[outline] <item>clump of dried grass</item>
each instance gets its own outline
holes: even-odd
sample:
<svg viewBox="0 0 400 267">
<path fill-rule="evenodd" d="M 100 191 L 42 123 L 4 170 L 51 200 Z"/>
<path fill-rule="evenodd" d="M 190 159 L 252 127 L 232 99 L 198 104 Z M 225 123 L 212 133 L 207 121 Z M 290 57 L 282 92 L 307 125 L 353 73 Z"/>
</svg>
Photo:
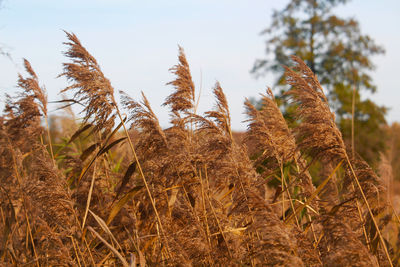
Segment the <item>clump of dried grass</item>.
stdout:
<svg viewBox="0 0 400 267">
<path fill-rule="evenodd" d="M 235 143 L 231 135 L 229 110 L 227 104 L 226 98 L 219 84 L 217 84 L 214 91 L 217 100 L 216 111 L 206 113 L 208 118 L 215 120 L 216 124 L 210 121 L 201 120 L 202 124 L 200 130 L 205 131 L 210 131 L 211 135 L 206 135 L 210 141 L 206 143 L 208 146 L 206 152 L 212 154 L 216 150 L 220 150 L 218 157 L 211 159 L 207 164 L 209 167 L 208 176 L 211 181 L 225 181 L 225 188 L 223 188 L 224 183 L 220 182 L 215 184 L 218 190 L 230 195 L 231 199 L 231 207 L 228 211 L 229 216 L 232 216 L 232 225 L 228 225 L 237 229 L 244 228 L 244 236 L 239 241 L 240 249 L 246 252 L 238 259 L 249 264 L 275 264 L 288 265 L 297 264 L 301 266 L 302 262 L 300 258 L 296 256 L 296 243 L 294 242 L 289 229 L 284 226 L 277 216 L 268 205 L 265 193 L 264 182 L 260 176 L 256 173 L 247 155 L 245 148 L 240 146 Z M 216 142 L 221 144 L 215 147 Z M 227 182 L 229 185 L 228 189 L 226 186 Z"/>
<path fill-rule="evenodd" d="M 335 118 L 329 107 L 327 99 L 316 77 L 303 61 L 296 57 L 291 57 L 295 63 L 295 69 L 286 68 L 286 75 L 287 81 L 293 88 L 286 93 L 298 104 L 296 116 L 300 123 L 295 129 L 299 147 L 314 157 L 319 158 L 326 167 L 331 170 L 337 165 L 340 160 L 346 162 L 346 171 L 348 175 L 344 185 L 345 187 L 344 194 L 346 191 L 353 191 L 352 197 L 361 199 L 365 208 L 365 220 L 369 220 L 372 227 L 376 232 L 376 237 L 372 236 L 366 232 L 365 225 L 360 225 L 363 229 L 365 239 L 373 240 L 374 239 L 379 240 L 382 250 L 390 263 L 390 257 L 373 211 L 375 206 L 371 201 L 370 194 L 372 194 L 371 185 L 375 186 L 375 192 L 383 191 L 376 187 L 378 181 L 367 164 L 352 162 L 349 158 L 340 132 L 335 123 Z M 332 212 L 342 205 L 339 202 L 336 181 L 332 178 L 328 184 L 328 189 L 325 193 L 325 199 L 329 205 L 324 207 Z M 323 225 L 326 232 L 331 231 L 330 224 L 334 224 L 336 228 L 343 229 L 337 232 L 341 235 L 352 235 L 348 230 L 347 222 L 331 220 L 327 220 Z M 367 251 L 361 242 L 356 243 L 345 239 L 340 239 L 344 242 L 349 242 L 352 244 L 341 244 L 341 247 L 352 246 L 356 247 L 347 251 L 349 253 L 355 253 L 352 257 L 362 258 L 365 254 L 360 251 Z M 356 200 L 351 202 L 353 210 L 357 208 L 359 217 L 361 222 L 364 221 L 362 207 L 359 202 Z M 347 220 L 352 221 L 354 213 Z M 348 188 L 351 182 L 353 188 Z M 326 215 L 326 209 L 322 212 Z M 337 228 L 337 224 L 343 225 Z M 353 235 L 357 236 L 354 232 Z"/>
<path fill-rule="evenodd" d="M 23 61 L 30 78 L 19 77 L 18 85 L 24 90 L 17 98 L 8 97 L 4 118 L 0 117 L 1 231 L 4 237 L 0 247 L 0 262 L 6 264 L 54 265 L 59 263 L 73 265 L 128 265 L 128 259 L 139 259 L 141 266 L 176 265 L 299 266 L 372 266 L 389 264 L 379 231 L 388 223 L 385 185 L 367 164 L 360 159 L 349 159 L 340 132 L 336 126 L 326 98 L 316 77 L 299 58 L 293 58 L 297 67 L 286 69 L 286 76 L 292 88 L 288 93 L 297 105 L 297 126 L 289 129 L 270 89 L 262 98 L 262 108 L 258 111 L 249 101 L 245 102 L 249 125 L 246 140 L 252 144 L 250 153 L 260 156 L 251 162 L 246 146 L 235 142 L 231 127 L 231 119 L 227 99 L 219 83 L 212 89 L 216 100 L 215 108 L 202 115 L 195 114 L 195 88 L 183 49 L 179 48 L 178 64 L 171 69 L 176 78 L 168 84 L 174 86 L 174 90 L 164 103 L 170 110 L 172 127 L 163 130 L 144 93 L 140 103 L 121 91 L 122 104 L 129 113 L 127 119 L 133 123 L 129 135 L 114 97 L 114 90 L 97 63 L 74 34 L 67 33 L 69 51 L 65 55 L 73 60 L 64 64 L 63 74 L 72 84 L 62 91 L 74 91 L 74 101 L 85 105 L 83 126 L 62 145 L 63 149 L 54 154 L 58 164 L 50 164 L 52 160 L 40 140 L 43 130 L 40 124 L 41 116 L 47 118 L 47 97 L 28 61 Z M 333 170 L 345 159 L 345 176 L 343 182 L 332 179 L 325 188 L 315 188 L 308 169 L 315 160 L 324 165 L 327 172 L 321 180 L 334 176 Z M 280 200 L 269 193 L 265 174 L 274 175 L 279 167 L 284 193 L 276 191 L 275 195 L 286 194 L 281 200 L 291 203 L 283 206 L 281 218 L 274 208 Z M 130 160 L 125 143 L 125 137 L 119 138 L 118 129 L 123 126 L 134 161 Z M 318 209 L 318 199 L 322 190 L 328 187 L 321 199 L 330 203 Z M 116 115 L 122 122 L 115 129 L 114 122 Z M 257 173 L 259 166 L 265 167 L 269 172 Z M 29 142 L 23 137 L 29 134 L 34 141 Z M 94 123 L 94 130 L 90 127 L 86 123 Z M 284 173 L 283 168 L 289 168 L 289 174 Z M 13 160 L 12 165 L 8 164 L 10 156 Z M 305 154 L 312 162 L 304 160 Z"/>
<path fill-rule="evenodd" d="M 7 249 L 10 253 L 8 259 L 17 264 L 53 265 L 61 260 L 67 264 L 72 264 L 73 261 L 69 254 L 69 245 L 66 240 L 68 235 L 76 232 L 71 199 L 69 197 L 65 183 L 54 166 L 51 158 L 43 145 L 41 145 L 39 136 L 42 132 L 37 104 L 34 95 L 28 95 L 29 90 L 20 95 L 20 98 L 12 101 L 10 97 L 6 109 L 7 115 L 5 123 L 2 119 L 1 141 L 3 145 L 1 161 L 1 173 L 7 175 L 7 180 L 2 180 L 2 190 L 8 197 L 1 200 L 10 204 L 7 209 L 12 211 L 7 218 L 5 242 L 2 246 L 2 255 L 5 256 Z M 31 140 L 26 139 L 27 134 L 31 134 Z M 9 128 L 19 126 L 21 127 L 15 129 Z M 7 159 L 8 165 L 3 161 Z M 21 76 L 19 82 L 23 82 Z M 34 118 L 31 122 L 28 118 Z M 30 254 L 28 248 L 32 249 Z"/>
<path fill-rule="evenodd" d="M 198 212 L 198 191 L 196 162 L 197 158 L 193 133 L 188 123 L 193 100 L 190 92 L 194 89 L 190 76 L 190 71 L 183 51 L 180 48 L 179 60 L 180 64 L 173 69 L 177 77 L 171 84 L 175 85 L 176 91 L 168 97 L 164 104 L 171 107 L 173 126 L 166 130 L 161 129 L 157 118 L 151 108 L 144 94 L 142 103 L 138 103 L 123 93 L 123 104 L 130 113 L 129 119 L 133 119 L 133 125 L 141 134 L 136 144 L 139 160 L 142 165 L 150 186 L 152 194 L 157 201 L 156 205 L 167 236 L 171 256 L 166 259 L 170 263 L 187 265 L 192 263 L 209 262 L 210 251 L 204 229 L 202 228 Z M 152 232 L 157 235 L 155 227 L 145 221 L 154 216 L 148 209 L 148 201 L 137 211 L 141 219 L 148 218 L 140 223 L 138 231 L 142 233 Z M 139 193 L 135 198 L 142 203 L 145 196 Z"/>
</svg>

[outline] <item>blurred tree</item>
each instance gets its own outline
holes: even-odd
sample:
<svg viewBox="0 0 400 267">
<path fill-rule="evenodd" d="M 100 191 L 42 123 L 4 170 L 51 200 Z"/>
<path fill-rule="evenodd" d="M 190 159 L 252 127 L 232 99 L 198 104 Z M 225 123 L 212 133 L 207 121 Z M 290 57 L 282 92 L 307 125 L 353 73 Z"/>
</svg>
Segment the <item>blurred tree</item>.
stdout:
<svg viewBox="0 0 400 267">
<path fill-rule="evenodd" d="M 384 150 L 384 142 L 382 125 L 386 124 L 384 116 L 386 112 L 386 108 L 378 106 L 371 100 L 361 100 L 360 92 L 364 91 L 375 92 L 376 88 L 369 74 L 374 68 L 371 58 L 373 55 L 384 54 L 384 49 L 376 44 L 369 36 L 361 34 L 358 22 L 354 19 L 346 19 L 338 17 L 332 13 L 333 8 L 349 0 L 291 0 L 282 11 L 274 11 L 271 25 L 261 33 L 269 38 L 266 41 L 266 58 L 256 60 L 251 72 L 257 76 L 263 75 L 271 71 L 280 74 L 276 85 L 283 90 L 285 86 L 282 65 L 290 65 L 290 55 L 296 55 L 303 59 L 318 77 L 327 94 L 333 109 L 337 116 L 337 122 L 341 129 L 346 142 L 351 144 L 351 136 L 352 100 L 354 94 L 355 106 L 355 147 L 358 153 L 364 157 L 369 163 L 376 163 L 380 151 Z M 290 110 L 286 107 L 285 112 L 290 121 Z M 281 94 L 278 98 L 282 98 Z"/>
<path fill-rule="evenodd" d="M 386 156 L 390 163 L 392 168 L 393 176 L 395 180 L 400 181 L 400 124 L 398 123 L 394 123 L 389 127 L 387 127 L 388 137 L 390 137 L 386 139 L 386 142 L 388 142 L 388 149 L 386 153 Z"/>
</svg>

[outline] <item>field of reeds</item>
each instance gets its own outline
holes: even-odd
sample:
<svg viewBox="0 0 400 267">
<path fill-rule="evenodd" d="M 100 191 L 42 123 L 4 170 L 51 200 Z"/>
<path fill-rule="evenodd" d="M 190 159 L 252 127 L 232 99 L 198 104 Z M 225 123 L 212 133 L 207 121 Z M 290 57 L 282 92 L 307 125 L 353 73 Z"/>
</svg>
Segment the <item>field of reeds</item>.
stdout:
<svg viewBox="0 0 400 267">
<path fill-rule="evenodd" d="M 141 100 L 132 99 L 128 94 L 120 91 L 121 101 L 115 99 L 114 89 L 95 59 L 72 32 L 67 37 L 63 76 L 70 82 L 62 92 L 72 96 L 59 102 L 67 115 L 54 123 L 48 116 L 46 92 L 29 62 L 24 60 L 26 74 L 18 76 L 18 94 L 6 97 L 6 106 L 1 118 L 0 141 L 0 265 L 5 266 L 338 266 L 395 266 L 400 264 L 400 247 L 398 239 L 399 219 L 393 208 L 386 184 L 388 172 L 376 173 L 364 160 L 345 145 L 318 79 L 299 58 L 293 56 L 293 65 L 286 67 L 286 80 L 290 88 L 286 93 L 296 111 L 296 124 L 289 128 L 269 88 L 262 96 L 262 108 L 256 108 L 249 100 L 244 103 L 248 129 L 240 141 L 231 130 L 229 109 L 225 94 L 219 82 L 213 89 L 216 107 L 202 115 L 198 114 L 195 88 L 184 52 L 179 48 L 178 63 L 169 70 L 177 77 L 168 84 L 174 88 L 163 104 L 169 108 L 171 128 L 163 129 L 144 94 Z M 83 121 L 74 120 L 71 104 L 82 106 Z M 50 130 L 49 123 L 60 125 L 57 132 Z"/>
</svg>

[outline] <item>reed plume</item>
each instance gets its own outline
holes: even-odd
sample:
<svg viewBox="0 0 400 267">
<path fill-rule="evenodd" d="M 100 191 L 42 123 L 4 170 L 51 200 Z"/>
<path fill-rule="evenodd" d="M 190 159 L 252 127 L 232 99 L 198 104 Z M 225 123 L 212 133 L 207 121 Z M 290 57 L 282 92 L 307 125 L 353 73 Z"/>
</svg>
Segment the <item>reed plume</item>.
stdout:
<svg viewBox="0 0 400 267">
<path fill-rule="evenodd" d="M 171 68 L 170 71 L 178 77 L 176 79 L 166 84 L 172 85 L 175 89 L 175 91 L 167 97 L 163 105 L 169 105 L 171 108 L 171 112 L 176 115 L 181 112 L 188 112 L 194 108 L 195 94 L 195 88 L 190 71 L 189 65 L 185 56 L 183 48 L 179 47 L 179 55 L 178 57 L 179 63 Z"/>
<path fill-rule="evenodd" d="M 167 145 L 167 140 L 165 134 L 160 125 L 158 119 L 154 113 L 151 107 L 149 102 L 142 91 L 142 103 L 137 102 L 124 92 L 120 90 L 121 98 L 121 102 L 124 107 L 129 113 L 128 121 L 133 121 L 132 127 L 133 127 L 140 132 L 141 136 L 137 145 L 137 147 L 139 154 L 144 159 L 148 159 L 152 157 L 152 156 L 148 154 L 158 153 L 162 151 Z"/>
<path fill-rule="evenodd" d="M 249 118 L 246 122 L 249 122 L 248 128 L 245 139 L 252 142 L 251 146 L 257 151 L 250 151 L 253 153 L 261 153 L 257 160 L 258 164 L 262 162 L 271 157 L 277 159 L 275 160 L 280 161 L 281 157 L 280 156 L 275 148 L 279 146 L 275 144 L 272 134 L 269 131 L 259 111 L 252 105 L 250 101 L 246 99 L 244 104 L 246 109 L 246 113 Z"/>
<path fill-rule="evenodd" d="M 272 91 L 268 87 L 266 95 L 262 94 L 261 103 L 261 110 L 257 110 L 248 100 L 245 101 L 246 111 L 249 118 L 246 122 L 249 122 L 246 140 L 254 141 L 254 146 L 261 154 L 261 160 L 264 160 L 267 155 L 274 155 L 279 164 L 289 161 L 293 158 L 296 149 L 296 145 L 294 137 L 289 129 L 285 120 L 279 108 L 276 103 Z"/>
<path fill-rule="evenodd" d="M 25 186 L 25 190 L 30 198 L 32 206 L 36 209 L 38 213 L 37 215 L 47 222 L 50 227 L 56 227 L 60 231 L 68 231 L 75 227 L 74 214 L 71 196 L 67 189 L 66 184 L 57 169 L 50 163 L 51 159 L 45 149 L 41 144 L 38 143 L 33 146 L 32 158 L 28 164 L 29 168 L 29 177 Z"/>
<path fill-rule="evenodd" d="M 23 89 L 24 89 L 25 93 L 31 95 L 33 95 L 35 99 L 39 101 L 39 106 L 43 114 L 43 115 L 47 117 L 47 93 L 45 89 L 45 88 L 40 86 L 38 81 L 38 77 L 34 71 L 30 63 L 27 59 L 23 59 L 24 63 L 25 70 L 29 73 L 30 77 L 28 78 L 24 78 L 19 73 L 18 86 Z"/>
<path fill-rule="evenodd" d="M 114 98 L 114 90 L 109 80 L 104 75 L 99 65 L 96 60 L 82 45 L 80 41 L 75 34 L 71 33 L 65 32 L 69 41 L 64 43 L 70 48 L 63 54 L 72 59 L 72 62 L 68 63 L 63 63 L 64 72 L 58 76 L 65 76 L 72 84 L 61 91 L 63 93 L 69 91 L 75 91 L 74 96 L 74 100 L 84 106 L 83 112 L 85 113 L 83 121 L 84 124 L 90 121 L 95 125 L 95 129 L 99 130 L 103 129 L 107 132 L 111 131 L 114 125 L 114 120 L 116 116 L 114 110 L 116 106 L 116 102 Z"/>
<path fill-rule="evenodd" d="M 335 123 L 335 115 L 330 110 L 328 101 L 319 82 L 313 73 L 301 59 L 294 56 L 292 58 L 295 64 L 295 68 L 291 69 L 285 66 L 286 71 L 285 74 L 287 83 L 293 87 L 285 94 L 290 96 L 294 103 L 298 106 L 296 110 L 296 117 L 301 123 L 294 129 L 299 148 L 307 152 L 313 156 L 337 161 L 343 159 L 346 151 L 341 132 L 337 127 Z"/>
<path fill-rule="evenodd" d="M 372 207 L 383 209 L 387 204 L 387 187 L 384 180 L 380 178 L 370 166 L 360 156 L 356 154 L 355 158 L 351 158 L 351 163 L 354 169 L 362 188 L 365 195 L 368 201 Z M 348 169 L 348 172 L 344 179 L 343 187 L 349 189 L 352 181 L 352 175 Z M 362 197 L 360 191 L 356 189 L 356 194 L 358 195 L 358 199 Z"/>
<path fill-rule="evenodd" d="M 30 77 L 24 78 L 19 73 L 18 86 L 22 88 L 27 95 L 31 95 L 35 98 L 45 120 L 50 153 L 52 160 L 54 156 L 52 142 L 50 132 L 50 128 L 48 120 L 48 112 L 47 108 L 48 102 L 47 97 L 47 93 L 45 88 L 39 85 L 38 77 L 34 71 L 30 63 L 27 59 L 23 59 L 24 63 L 25 70 L 29 73 Z"/>
<path fill-rule="evenodd" d="M 4 124 L 6 131 L 12 142 L 16 147 L 20 148 L 22 152 L 27 152 L 31 149 L 32 143 L 27 141 L 26 136 L 30 136 L 31 139 L 39 139 L 43 132 L 43 129 L 40 124 L 40 118 L 41 116 L 39 108 L 35 100 L 34 96 L 25 94 L 26 93 L 20 93 L 17 97 L 13 97 L 6 95 L 5 115 L 4 117 L 5 121 Z"/>
<path fill-rule="evenodd" d="M 216 104 L 216 110 L 214 111 L 209 111 L 205 112 L 206 118 L 209 118 L 215 121 L 219 128 L 224 132 L 232 139 L 231 120 L 228 104 L 226 97 L 219 82 L 217 82 L 214 87 L 213 92 L 214 95 L 217 101 Z"/>
</svg>

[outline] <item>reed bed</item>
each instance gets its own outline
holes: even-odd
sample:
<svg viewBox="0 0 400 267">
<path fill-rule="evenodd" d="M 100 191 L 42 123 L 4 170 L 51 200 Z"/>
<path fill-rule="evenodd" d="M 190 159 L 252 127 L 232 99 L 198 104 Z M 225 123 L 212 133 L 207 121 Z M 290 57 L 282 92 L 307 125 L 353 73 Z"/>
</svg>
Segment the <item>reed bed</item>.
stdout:
<svg viewBox="0 0 400 267">
<path fill-rule="evenodd" d="M 323 90 L 316 77 L 300 58 L 293 57 L 293 66 L 287 66 L 285 76 L 290 89 L 286 93 L 296 111 L 295 126 L 288 126 L 269 88 L 261 97 L 261 108 L 257 108 L 247 99 L 244 104 L 248 126 L 243 142 L 237 142 L 231 128 L 231 119 L 227 99 L 220 83 L 214 85 L 215 108 L 203 114 L 198 114 L 195 87 L 183 49 L 179 48 L 178 63 L 170 69 L 176 78 L 168 84 L 174 89 L 164 102 L 170 113 L 170 128 L 163 129 L 144 92 L 140 101 L 121 91 L 120 107 L 113 88 L 97 61 L 84 47 L 75 34 L 66 32 L 67 38 L 63 76 L 70 82 L 61 92 L 73 95 L 60 101 L 65 109 L 75 103 L 83 106 L 83 120 L 62 119 L 77 128 L 75 132 L 55 132 L 49 124 L 46 92 L 29 62 L 24 60 L 27 77 L 19 74 L 19 93 L 14 96 L 6 96 L 6 107 L 0 119 L 0 264 L 6 266 L 298 266 L 394 266 L 400 264 L 400 247 L 393 234 L 398 233 L 399 221 L 391 204 L 387 184 L 390 165 L 386 164 L 381 178 L 360 156 L 348 151 Z"/>
</svg>

